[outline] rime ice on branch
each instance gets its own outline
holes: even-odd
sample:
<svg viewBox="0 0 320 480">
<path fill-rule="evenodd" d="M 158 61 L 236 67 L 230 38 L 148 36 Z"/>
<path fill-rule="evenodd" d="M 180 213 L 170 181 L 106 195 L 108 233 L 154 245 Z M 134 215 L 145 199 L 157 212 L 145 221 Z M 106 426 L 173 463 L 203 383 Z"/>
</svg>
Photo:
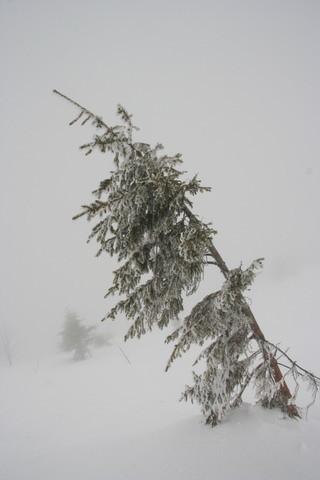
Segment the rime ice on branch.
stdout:
<svg viewBox="0 0 320 480">
<path fill-rule="evenodd" d="M 215 232 L 210 225 L 200 220 L 193 212 L 192 196 L 211 189 L 202 185 L 196 176 L 187 181 L 183 179 L 184 172 L 177 168 L 182 163 L 181 154 L 170 156 L 164 154 L 161 143 L 153 147 L 146 143 L 133 141 L 134 126 L 131 117 L 123 107 L 118 106 L 118 113 L 122 121 L 121 125 L 109 126 L 99 117 L 59 92 L 53 91 L 79 109 L 78 116 L 69 124 L 90 122 L 100 131 L 91 141 L 79 147 L 89 155 L 94 149 L 110 153 L 113 157 L 114 168 L 93 193 L 95 199 L 91 204 L 82 206 L 82 211 L 75 218 L 86 216 L 89 221 L 96 220 L 89 238 L 96 240 L 99 245 L 98 255 L 104 252 L 116 256 L 121 265 L 114 273 L 113 283 L 106 296 L 117 294 L 122 297 L 105 317 L 113 319 L 122 311 L 131 322 L 126 338 L 139 337 L 156 326 L 162 329 L 172 320 L 178 319 L 183 309 L 183 297 L 194 293 L 202 280 L 204 269 L 212 265 L 219 268 L 225 279 L 221 290 L 209 295 L 196 305 L 185 319 L 183 325 L 166 340 L 176 342 L 167 367 L 194 343 L 205 347 L 195 363 L 205 362 L 206 368 L 201 375 L 194 373 L 194 385 L 186 387 L 183 398 L 199 402 L 208 424 L 216 425 L 228 411 L 241 403 L 243 393 L 250 383 L 255 386 L 258 401 L 267 408 L 278 407 L 289 416 L 299 417 L 300 413 L 295 404 L 300 379 L 306 379 L 312 388 L 311 403 L 313 403 L 319 386 L 319 378 L 297 365 L 279 348 L 266 340 L 243 295 L 254 279 L 256 269 L 261 267 L 261 259 L 255 260 L 246 271 L 240 267 L 230 271 L 212 242 Z M 291 376 L 295 388 L 292 393 L 286 383 Z M 278 358 L 283 358 L 281 373 Z"/>
</svg>

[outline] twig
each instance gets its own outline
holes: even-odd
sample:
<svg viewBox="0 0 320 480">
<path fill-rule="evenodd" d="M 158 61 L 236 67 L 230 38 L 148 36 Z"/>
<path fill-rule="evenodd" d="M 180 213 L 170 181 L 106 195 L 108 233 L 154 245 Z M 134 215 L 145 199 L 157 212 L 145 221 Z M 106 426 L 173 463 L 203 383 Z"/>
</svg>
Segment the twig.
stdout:
<svg viewBox="0 0 320 480">
<path fill-rule="evenodd" d="M 287 358 L 292 365 L 291 367 L 286 366 L 288 367 L 286 368 L 291 368 L 294 366 L 298 368 L 298 369 L 302 371 L 309 376 L 311 376 L 315 379 L 319 381 L 320 381 L 320 377 L 319 377 L 307 370 L 300 366 L 297 362 L 292 360 L 288 355 L 287 353 L 277 346 L 270 342 L 266 340 L 263 341 L 268 344 L 275 349 L 280 352 L 283 356 Z"/>
<path fill-rule="evenodd" d="M 82 106 L 78 103 L 73 100 L 60 92 L 54 89 L 53 92 L 54 93 L 60 96 L 77 107 L 81 109 L 81 111 L 94 118 L 98 117 L 93 113 L 86 108 Z M 109 129 L 108 125 L 99 118 L 99 121 L 101 125 L 108 129 Z M 89 119 L 85 119 L 84 123 Z M 78 119 L 79 118 L 75 119 L 78 120 Z"/>
<path fill-rule="evenodd" d="M 124 356 L 129 364 L 131 365 L 131 363 L 127 356 L 124 352 L 122 348 L 116 343 L 117 346 Z"/>
</svg>

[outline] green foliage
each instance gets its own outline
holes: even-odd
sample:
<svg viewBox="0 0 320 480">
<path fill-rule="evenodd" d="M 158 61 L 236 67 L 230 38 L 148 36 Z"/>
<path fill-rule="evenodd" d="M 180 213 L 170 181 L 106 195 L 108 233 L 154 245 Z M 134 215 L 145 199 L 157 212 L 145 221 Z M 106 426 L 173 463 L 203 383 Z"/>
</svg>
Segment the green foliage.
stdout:
<svg viewBox="0 0 320 480">
<path fill-rule="evenodd" d="M 106 252 L 117 257 L 122 264 L 114 273 L 113 284 L 106 295 L 120 294 L 125 297 L 108 313 L 107 317 L 113 319 L 120 313 L 124 312 L 128 319 L 134 321 L 125 338 L 140 336 L 155 325 L 162 329 L 171 320 L 177 319 L 179 314 L 183 309 L 183 295 L 195 292 L 202 278 L 208 243 L 215 232 L 206 224 L 198 220 L 191 212 L 192 204 L 190 197 L 210 189 L 202 186 L 196 176 L 189 180 L 183 180 L 183 173 L 175 167 L 182 161 L 179 154 L 172 157 L 161 154 L 163 146 L 157 145 L 153 148 L 143 143 L 131 143 L 132 126 L 130 118 L 120 106 L 119 111 L 125 123 L 124 127 L 108 128 L 102 136 L 95 136 L 93 144 L 87 144 L 88 152 L 97 146 L 101 151 L 109 150 L 113 153 L 115 168 L 110 177 L 100 183 L 99 188 L 93 192 L 97 200 L 83 208 L 83 212 L 75 217 L 86 215 L 88 220 L 99 219 L 93 228 L 89 240 L 95 239 L 100 246 L 97 255 Z"/>
</svg>

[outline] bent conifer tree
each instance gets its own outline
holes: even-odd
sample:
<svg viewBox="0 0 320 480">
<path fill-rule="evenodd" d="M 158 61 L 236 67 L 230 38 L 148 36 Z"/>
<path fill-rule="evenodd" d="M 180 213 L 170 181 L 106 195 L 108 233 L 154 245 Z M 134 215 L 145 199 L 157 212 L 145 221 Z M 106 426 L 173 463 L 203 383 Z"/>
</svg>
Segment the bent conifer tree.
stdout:
<svg viewBox="0 0 320 480">
<path fill-rule="evenodd" d="M 78 115 L 70 124 L 91 122 L 98 132 L 91 141 L 79 147 L 88 155 L 95 149 L 110 153 L 113 157 L 114 168 L 93 193 L 95 200 L 89 205 L 85 205 L 75 219 L 84 216 L 90 221 L 96 220 L 88 240 L 95 239 L 99 245 L 98 255 L 104 252 L 116 257 L 121 264 L 114 274 L 113 283 L 106 296 L 119 294 L 121 299 L 104 317 L 114 319 L 123 312 L 131 323 L 125 338 L 139 337 L 156 326 L 162 329 L 172 320 L 178 319 L 183 310 L 183 299 L 197 290 L 206 267 L 213 265 L 219 269 L 225 279 L 220 291 L 212 293 L 196 304 L 179 328 L 166 341 L 175 343 L 167 368 L 194 344 L 204 347 L 195 363 L 205 362 L 201 374 L 194 373 L 194 383 L 185 389 L 182 398 L 198 402 L 208 424 L 213 426 L 220 422 L 226 413 L 241 403 L 243 393 L 249 385 L 254 385 L 259 403 L 268 408 L 278 407 L 289 417 L 299 417 L 302 411 L 295 405 L 300 380 L 307 380 L 311 389 L 310 405 L 314 402 L 320 382 L 318 377 L 298 365 L 286 353 L 266 339 L 244 297 L 244 292 L 249 288 L 262 264 L 262 259 L 256 259 L 245 271 L 240 267 L 229 270 L 215 246 L 213 239 L 216 232 L 193 213 L 191 197 L 211 189 L 202 186 L 197 177 L 184 181 L 182 171 L 177 167 L 183 162 L 180 154 L 169 156 L 163 153 L 163 146 L 159 144 L 153 147 L 146 143 L 133 141 L 133 132 L 137 129 L 132 122 L 132 118 L 123 107 L 118 106 L 118 113 L 122 121 L 121 125 L 109 126 L 102 119 L 55 89 L 55 93 L 77 107 Z M 281 356 L 283 374 L 278 364 Z M 290 390 L 288 384 L 293 384 L 294 390 Z"/>
</svg>

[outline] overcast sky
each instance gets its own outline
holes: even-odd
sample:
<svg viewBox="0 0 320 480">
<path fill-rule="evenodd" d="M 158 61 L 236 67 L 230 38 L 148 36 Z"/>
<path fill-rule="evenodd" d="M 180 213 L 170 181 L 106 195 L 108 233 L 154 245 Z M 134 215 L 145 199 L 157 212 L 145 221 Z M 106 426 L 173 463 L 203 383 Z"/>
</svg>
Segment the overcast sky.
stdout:
<svg viewBox="0 0 320 480">
<path fill-rule="evenodd" d="M 85 244 L 91 227 L 85 221 L 71 222 L 73 217 L 111 167 L 110 158 L 97 154 L 85 158 L 77 147 L 91 138 L 90 128 L 67 125 L 77 114 L 76 109 L 51 93 L 56 88 L 112 123 L 117 103 L 123 104 L 134 116 L 135 123 L 141 128 L 137 138 L 152 144 L 162 142 L 169 154 L 181 152 L 185 161 L 184 169 L 191 175 L 198 173 L 204 184 L 214 189 L 196 202 L 196 212 L 220 232 L 215 242 L 230 268 L 262 256 L 267 259 L 260 283 L 281 282 L 293 277 L 308 279 L 308 272 L 320 266 L 319 210 L 320 96 L 320 2 L 316 0 L 145 1 L 79 0 L 0 0 L 1 60 L 1 177 L 0 182 L 1 236 L 0 321 L 10 325 L 24 354 L 41 355 L 54 349 L 66 308 L 74 309 L 89 323 L 97 322 L 109 308 L 103 294 L 110 285 L 114 264 L 106 257 L 94 258 L 95 246 Z"/>
</svg>

